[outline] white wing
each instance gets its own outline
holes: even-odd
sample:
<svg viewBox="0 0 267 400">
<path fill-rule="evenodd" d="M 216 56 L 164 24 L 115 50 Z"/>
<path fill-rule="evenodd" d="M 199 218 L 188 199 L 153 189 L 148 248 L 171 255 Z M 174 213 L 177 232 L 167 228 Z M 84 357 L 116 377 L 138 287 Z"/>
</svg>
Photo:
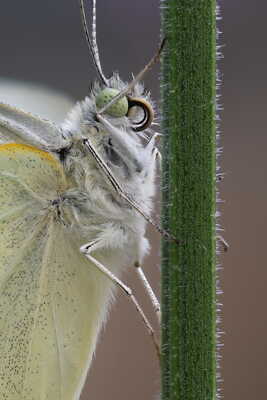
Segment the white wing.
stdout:
<svg viewBox="0 0 267 400">
<path fill-rule="evenodd" d="M 78 251 L 81 240 L 70 227 L 63 225 L 57 217 L 50 202 L 66 189 L 67 185 L 61 165 L 49 154 L 26 145 L 8 144 L 0 146 L 0 337 L 0 398 L 4 400 L 78 400 L 93 353 L 99 328 L 105 316 L 106 305 L 111 291 L 111 283 L 97 271 Z"/>
<path fill-rule="evenodd" d="M 23 81 L 5 78 L 0 77 L 0 92 L 1 102 L 11 105 L 16 108 L 23 110 L 31 110 L 31 113 L 38 116 L 43 119 L 48 119 L 60 125 L 66 117 L 66 116 L 73 107 L 75 102 L 68 94 L 51 88 L 41 84 L 28 81 Z"/>
<path fill-rule="evenodd" d="M 9 143 L 13 142 L 32 145 L 41 148 L 61 148 L 64 144 L 64 139 L 60 127 L 47 120 L 44 120 L 38 117 L 25 112 L 4 103 L 0 103 L 0 143 Z M 66 141 L 65 145 L 67 145 Z"/>
</svg>

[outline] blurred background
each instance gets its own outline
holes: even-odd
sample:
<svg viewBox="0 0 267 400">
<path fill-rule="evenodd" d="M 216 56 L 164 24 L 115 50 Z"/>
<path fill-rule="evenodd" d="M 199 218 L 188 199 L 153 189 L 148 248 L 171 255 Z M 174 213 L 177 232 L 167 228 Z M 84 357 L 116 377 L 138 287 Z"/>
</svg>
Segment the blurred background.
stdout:
<svg viewBox="0 0 267 400">
<path fill-rule="evenodd" d="M 266 23 L 267 3 L 263 0 L 258 0 L 256 5 L 249 0 L 233 0 L 226 2 L 220 1 L 223 19 L 220 25 L 223 35 L 220 40 L 225 58 L 220 64 L 224 82 L 221 90 L 224 110 L 221 114 L 222 141 L 224 152 L 220 162 L 226 176 L 224 182 L 220 184 L 223 214 L 221 220 L 225 231 L 224 235 L 230 246 L 229 252 L 221 257 L 224 269 L 221 275 L 223 310 L 224 349 L 222 362 L 224 382 L 224 394 L 226 400 L 265 398 L 267 389 L 267 302 L 266 287 L 267 281 L 265 232 L 267 195 L 265 147 L 267 143 L 265 131 L 266 113 L 265 109 L 267 53 L 266 46 Z M 82 32 L 77 0 L 50 0 L 42 1 L 28 0 L 24 2 L 2 2 L 0 20 L 0 44 L 1 54 L 0 77 L 18 80 L 25 83 L 29 90 L 20 97 L 21 83 L 16 83 L 19 92 L 7 93 L 7 86 L 0 82 L 0 99 L 9 99 L 10 94 L 32 111 L 38 113 L 38 104 L 47 103 L 46 90 L 50 88 L 60 92 L 65 99 L 57 113 L 51 117 L 60 121 L 72 102 L 81 99 L 87 94 L 90 83 L 95 76 Z M 130 302 L 120 294 L 100 339 L 95 357 L 81 400 L 110 398 L 115 400 L 156 399 L 160 387 L 158 364 L 150 341 Z M 159 41 L 160 21 L 158 0 L 112 1 L 98 0 L 98 39 L 103 67 L 106 75 L 117 69 L 123 79 L 129 79 L 131 72 L 137 73 L 152 55 Z M 157 292 L 159 292 L 159 236 L 149 231 L 152 244 L 151 256 L 146 260 L 145 268 Z M 124 279 L 135 289 L 147 313 L 151 316 L 151 309 L 132 271 L 128 271 Z M 154 99 L 159 100 L 158 65 L 146 76 L 146 86 L 152 91 Z M 40 89 L 31 90 L 30 82 L 41 85 Z"/>
</svg>

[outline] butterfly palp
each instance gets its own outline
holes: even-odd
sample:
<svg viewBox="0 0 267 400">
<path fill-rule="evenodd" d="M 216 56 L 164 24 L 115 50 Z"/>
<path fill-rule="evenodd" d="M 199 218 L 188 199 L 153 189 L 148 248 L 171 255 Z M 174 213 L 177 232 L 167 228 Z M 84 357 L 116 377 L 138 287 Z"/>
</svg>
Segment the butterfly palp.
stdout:
<svg viewBox="0 0 267 400">
<path fill-rule="evenodd" d="M 129 96 L 128 100 L 129 104 L 129 109 L 127 115 L 127 116 L 131 118 L 132 117 L 133 119 L 136 113 L 136 110 L 142 110 L 142 117 L 136 120 L 133 120 L 133 128 L 136 132 L 145 130 L 145 129 L 149 127 L 153 121 L 154 117 L 154 112 L 152 107 L 150 103 L 146 100 L 142 98 L 138 99 L 139 98 L 130 98 Z"/>
</svg>

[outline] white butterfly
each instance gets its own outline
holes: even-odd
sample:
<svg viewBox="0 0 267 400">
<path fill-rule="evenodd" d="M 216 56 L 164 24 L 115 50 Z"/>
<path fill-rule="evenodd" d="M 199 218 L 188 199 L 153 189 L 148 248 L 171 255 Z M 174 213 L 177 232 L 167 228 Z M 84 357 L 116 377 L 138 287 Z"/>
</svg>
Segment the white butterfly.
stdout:
<svg viewBox="0 0 267 400">
<path fill-rule="evenodd" d="M 100 65 L 95 35 L 95 1 L 93 5 L 93 31 L 91 40 L 86 25 L 82 0 L 81 9 L 88 42 L 99 77 L 99 82 L 95 83 L 89 96 L 75 106 L 64 123 L 59 126 L 4 104 L 0 104 L 0 332 L 0 399 L 7 400 L 74 400 L 79 398 L 95 348 L 98 334 L 107 314 L 116 283 L 131 296 L 152 336 L 153 331 L 130 290 L 119 279 L 123 268 L 135 264 L 139 266 L 149 249 L 149 244 L 145 236 L 146 222 L 154 224 L 150 217 L 155 189 L 154 179 L 158 152 L 155 146 L 156 134 L 150 128 L 154 116 L 153 105 L 148 94 L 139 82 L 144 73 L 158 58 L 158 53 L 139 75 L 129 84 L 125 83 L 115 74 L 108 80 L 104 75 Z M 151 291 L 155 307 L 158 311 L 158 304 Z"/>
</svg>

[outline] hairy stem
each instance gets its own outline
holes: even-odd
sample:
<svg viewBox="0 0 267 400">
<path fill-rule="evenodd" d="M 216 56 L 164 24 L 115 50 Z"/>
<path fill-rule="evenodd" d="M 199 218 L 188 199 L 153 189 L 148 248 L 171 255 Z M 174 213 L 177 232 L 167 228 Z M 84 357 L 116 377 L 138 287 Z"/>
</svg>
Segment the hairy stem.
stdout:
<svg viewBox="0 0 267 400">
<path fill-rule="evenodd" d="M 163 172 L 162 199 L 162 226 L 182 241 L 180 245 L 163 240 L 162 249 L 162 305 L 163 309 L 162 338 L 162 400 L 211 400 L 215 398 L 216 383 L 215 336 L 215 267 L 216 263 L 215 250 L 215 200 L 216 164 L 215 160 L 216 144 L 215 118 L 216 52 L 216 29 L 215 0 L 162 0 L 162 34 L 167 39 L 166 48 L 162 57 L 162 79 L 161 90 L 162 94 Z"/>
</svg>

